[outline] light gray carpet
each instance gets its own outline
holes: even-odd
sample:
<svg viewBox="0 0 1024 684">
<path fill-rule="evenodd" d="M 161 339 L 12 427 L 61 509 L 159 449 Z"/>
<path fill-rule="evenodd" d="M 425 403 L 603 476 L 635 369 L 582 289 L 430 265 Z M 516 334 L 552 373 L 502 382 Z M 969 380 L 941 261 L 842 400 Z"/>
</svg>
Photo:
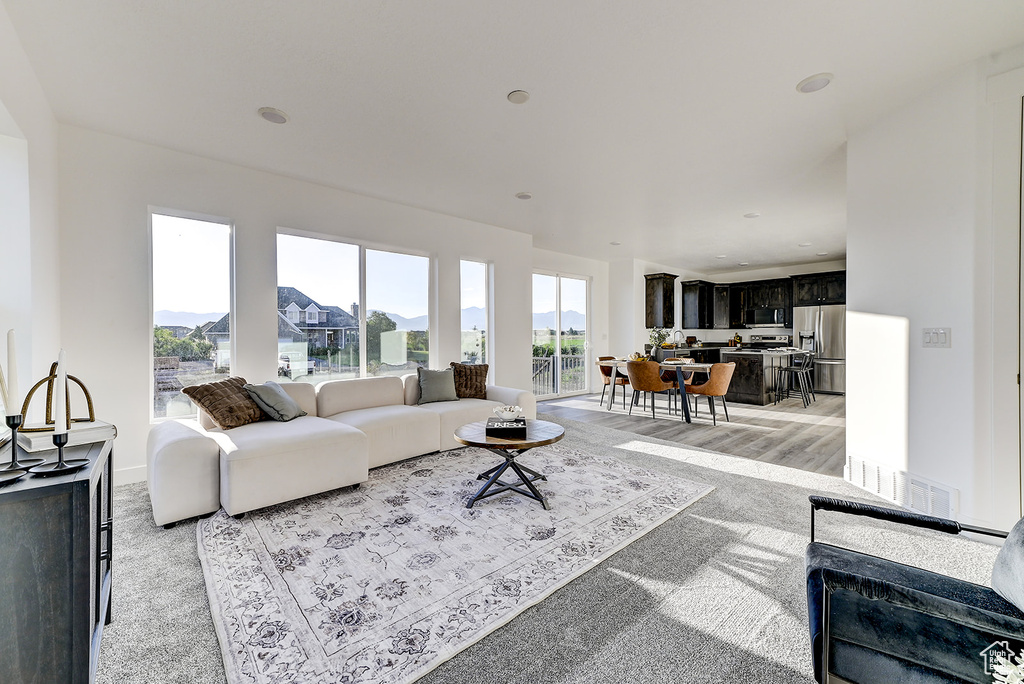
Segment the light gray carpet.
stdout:
<svg viewBox="0 0 1024 684">
<path fill-rule="evenodd" d="M 715 486 L 715 491 L 418 681 L 425 684 L 571 682 L 811 682 L 802 553 L 807 542 L 810 493 L 869 500 L 865 493 L 839 479 L 690 448 L 601 427 L 555 419 L 567 427 L 566 443 L 614 456 L 643 467 Z M 112 623 L 104 634 L 97 682 L 225 682 L 224 673 L 197 555 L 194 521 L 166 531 L 153 525 L 144 484 L 115 488 L 115 567 Z M 901 531 L 883 524 L 826 513 L 819 516 L 818 537 L 987 585 L 997 548 L 936 533 Z"/>
</svg>

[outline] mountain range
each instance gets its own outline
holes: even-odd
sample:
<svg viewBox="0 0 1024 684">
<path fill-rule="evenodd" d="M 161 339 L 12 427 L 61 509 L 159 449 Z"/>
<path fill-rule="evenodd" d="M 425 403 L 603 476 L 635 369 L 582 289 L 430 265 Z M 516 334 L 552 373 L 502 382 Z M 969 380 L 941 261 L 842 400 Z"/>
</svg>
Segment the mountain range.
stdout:
<svg viewBox="0 0 1024 684">
<path fill-rule="evenodd" d="M 216 321 L 223 317 L 225 312 L 201 313 L 182 312 L 165 310 L 160 310 L 155 312 L 154 317 L 154 324 L 160 326 L 186 326 L 192 328 L 212 321 Z"/>
</svg>

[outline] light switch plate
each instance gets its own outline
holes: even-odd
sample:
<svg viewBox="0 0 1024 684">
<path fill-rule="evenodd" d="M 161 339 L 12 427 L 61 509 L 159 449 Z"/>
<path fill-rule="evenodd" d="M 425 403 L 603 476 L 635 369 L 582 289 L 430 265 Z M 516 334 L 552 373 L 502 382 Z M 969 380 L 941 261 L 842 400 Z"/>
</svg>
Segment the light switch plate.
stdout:
<svg viewBox="0 0 1024 684">
<path fill-rule="evenodd" d="M 951 328 L 923 328 L 922 346 L 926 348 L 951 348 Z"/>
</svg>

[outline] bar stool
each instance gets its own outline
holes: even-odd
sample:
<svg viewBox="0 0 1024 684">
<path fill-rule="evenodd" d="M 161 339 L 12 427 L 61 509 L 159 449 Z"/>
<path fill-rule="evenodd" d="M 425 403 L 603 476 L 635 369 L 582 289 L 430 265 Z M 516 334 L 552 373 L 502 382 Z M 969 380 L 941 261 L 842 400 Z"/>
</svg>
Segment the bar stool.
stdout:
<svg viewBox="0 0 1024 684">
<path fill-rule="evenodd" d="M 789 397 L 794 379 L 795 379 L 800 391 L 803 407 L 807 408 L 812 401 L 816 401 L 813 388 L 812 372 L 814 352 L 806 351 L 799 354 L 795 364 L 778 368 L 776 378 L 775 405 L 782 400 Z"/>
</svg>

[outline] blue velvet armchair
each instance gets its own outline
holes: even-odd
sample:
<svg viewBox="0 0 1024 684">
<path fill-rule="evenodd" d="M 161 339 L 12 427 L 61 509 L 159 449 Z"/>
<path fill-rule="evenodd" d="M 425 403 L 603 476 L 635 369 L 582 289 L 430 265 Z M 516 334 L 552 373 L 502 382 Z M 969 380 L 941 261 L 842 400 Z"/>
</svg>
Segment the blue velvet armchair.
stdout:
<svg viewBox="0 0 1024 684">
<path fill-rule="evenodd" d="M 811 496 L 811 541 L 806 550 L 806 580 L 811 647 L 815 678 L 818 683 L 857 684 L 976 682 L 990 684 L 994 681 L 990 659 L 993 645 L 1019 654 L 1024 646 L 1024 612 L 993 589 L 814 540 L 814 511 L 835 511 L 954 534 L 964 531 L 1006 537 L 1008 533 L 963 525 L 956 521 L 834 499 Z M 1000 553 L 1000 582 L 1017 585 L 1024 574 L 1020 556 L 1024 526 L 1018 522 Z"/>
</svg>

